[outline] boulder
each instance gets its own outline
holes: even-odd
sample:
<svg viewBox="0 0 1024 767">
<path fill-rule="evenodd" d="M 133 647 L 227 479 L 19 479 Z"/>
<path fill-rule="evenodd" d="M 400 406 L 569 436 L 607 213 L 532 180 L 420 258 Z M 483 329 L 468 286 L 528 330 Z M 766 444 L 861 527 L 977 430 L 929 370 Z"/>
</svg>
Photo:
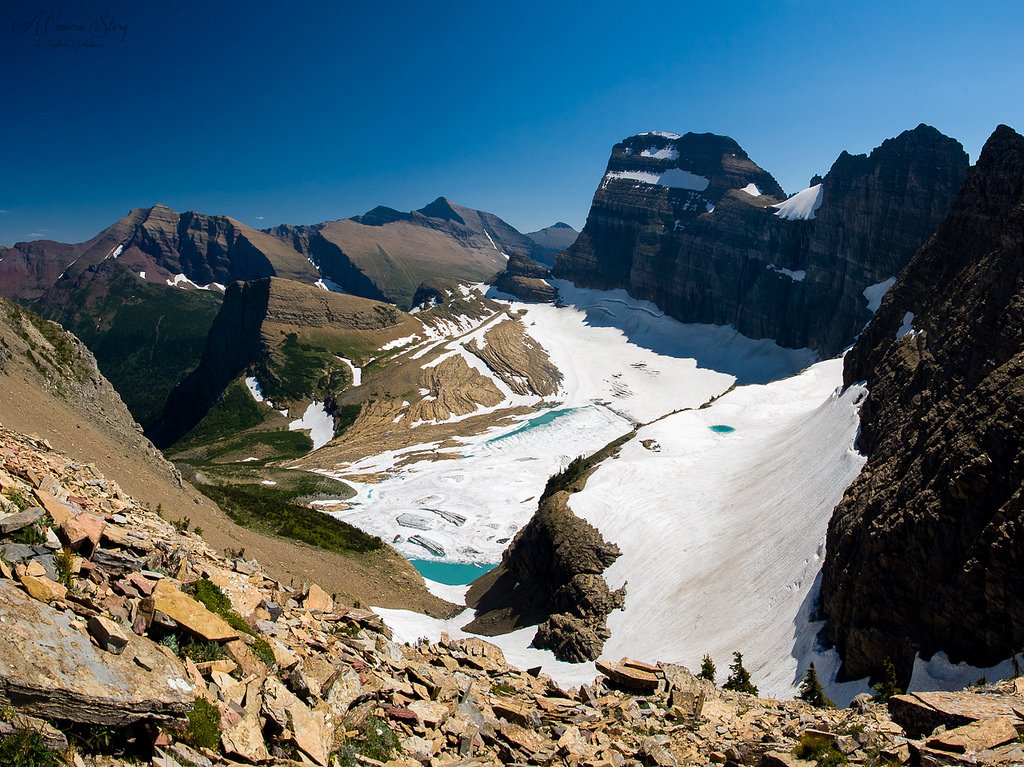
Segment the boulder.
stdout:
<svg viewBox="0 0 1024 767">
<path fill-rule="evenodd" d="M 312 583 L 304 599 L 303 605 L 309 610 L 325 612 L 332 612 L 334 609 L 334 602 L 330 595 L 325 592 L 322 588 Z"/>
<path fill-rule="evenodd" d="M 599 661 L 595 664 L 598 671 L 606 676 L 614 684 L 626 689 L 644 693 L 651 693 L 657 690 L 660 680 L 653 668 L 628 659 L 624 659 L 618 663 Z"/>
<path fill-rule="evenodd" d="M 67 588 L 43 575 L 32 575 L 26 574 L 21 576 L 20 581 L 29 595 L 41 602 L 47 603 L 67 597 Z"/>
<path fill-rule="evenodd" d="M 164 715 L 182 714 L 191 709 L 195 693 L 180 662 L 148 639 L 131 635 L 126 649 L 119 655 L 109 654 L 94 646 L 73 624 L 72 615 L 55 611 L 28 597 L 8 581 L 0 581 L 0 618 L 4 626 L 4 641 L 0 643 L 0 697 L 26 713 L 46 718 L 113 726 L 123 726 L 139 720 Z M 153 669 L 150 673 L 134 660 L 141 657 Z"/>
<path fill-rule="evenodd" d="M 263 714 L 277 725 L 281 730 L 290 732 L 292 739 L 297 747 L 318 765 L 327 765 L 333 739 L 333 731 L 322 712 L 311 710 L 274 677 L 267 677 L 263 684 Z"/>
<path fill-rule="evenodd" d="M 976 752 L 994 748 L 1016 740 L 1018 733 L 1015 725 L 1019 721 L 1016 717 L 1000 716 L 980 720 L 945 732 L 928 740 L 926 744 L 930 748 L 957 753 Z"/>
<path fill-rule="evenodd" d="M 128 634 L 120 625 L 109 619 L 101 616 L 94 616 L 89 619 L 88 626 L 90 634 L 97 642 L 100 648 L 115 654 L 121 654 L 127 646 L 130 640 Z"/>
<path fill-rule="evenodd" d="M 267 761 L 271 758 L 263 737 L 258 716 L 251 714 L 247 714 L 221 734 L 221 743 L 226 754 L 236 756 L 249 762 L 258 762 Z"/>
<path fill-rule="evenodd" d="M 98 547 L 101 538 L 106 524 L 105 520 L 95 515 L 87 513 L 82 513 L 65 520 L 59 524 L 59 528 L 69 547 L 74 550 L 90 553 Z"/>
<path fill-rule="evenodd" d="M 920 737 L 931 734 L 938 726 L 944 726 L 948 729 L 957 728 L 980 720 L 1001 717 L 1016 717 L 1012 699 L 966 692 L 918 692 L 894 696 L 888 702 L 889 713 L 893 721 L 902 727 L 910 737 Z"/>
<path fill-rule="evenodd" d="M 0 518 L 0 534 L 5 536 L 18 531 L 37 521 L 46 512 L 40 507 L 33 507 L 23 511 Z"/>
<path fill-rule="evenodd" d="M 142 611 L 151 619 L 158 615 L 165 616 L 197 636 L 208 641 L 226 641 L 238 638 L 238 633 L 220 617 L 211 612 L 203 605 L 182 592 L 169 580 L 160 580 L 154 588 L 152 595 L 142 602 Z"/>
</svg>

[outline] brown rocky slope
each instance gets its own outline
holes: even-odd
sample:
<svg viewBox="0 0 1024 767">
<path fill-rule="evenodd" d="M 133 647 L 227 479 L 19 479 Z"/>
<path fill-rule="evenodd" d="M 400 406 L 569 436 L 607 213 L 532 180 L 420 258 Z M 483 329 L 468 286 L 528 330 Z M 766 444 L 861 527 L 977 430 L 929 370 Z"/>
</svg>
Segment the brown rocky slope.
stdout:
<svg viewBox="0 0 1024 767">
<path fill-rule="evenodd" d="M 822 597 L 830 632 L 852 677 L 877 672 L 886 658 L 892 658 L 903 676 L 908 677 L 914 655 L 945 651 L 953 658 L 986 667 L 1004 659 L 1024 644 L 1024 472 L 1024 178 L 1024 137 L 1001 125 L 988 141 L 941 227 L 909 264 L 846 359 L 845 382 L 866 381 L 870 393 L 861 409 L 862 431 L 859 444 L 870 460 L 835 512 L 829 528 Z"/>
<path fill-rule="evenodd" d="M 0 748 L 4 754 L 33 743 L 32 763 L 54 764 L 52 748 L 80 767 L 123 767 L 144 761 L 157 767 L 207 767 L 247 764 L 387 767 L 479 767 L 502 764 L 593 766 L 723 764 L 729 767 L 811 767 L 795 753 L 830 764 L 1016 764 L 1024 757 L 1017 733 L 1023 729 L 1024 683 L 1004 683 L 974 693 L 897 695 L 886 708 L 859 697 L 856 708 L 839 711 L 723 690 L 672 664 L 601 663 L 594 683 L 567 690 L 542 673 L 511 667 L 498 647 L 476 638 L 398 646 L 374 613 L 340 606 L 316 583 L 289 585 L 275 580 L 255 561 L 220 556 L 193 534 L 182 531 L 150 512 L 93 468 L 69 460 L 37 440 L 0 429 L 0 617 L 7 628 L 0 649 Z M 46 541 L 38 546 L 11 541 L 30 532 Z"/>
</svg>

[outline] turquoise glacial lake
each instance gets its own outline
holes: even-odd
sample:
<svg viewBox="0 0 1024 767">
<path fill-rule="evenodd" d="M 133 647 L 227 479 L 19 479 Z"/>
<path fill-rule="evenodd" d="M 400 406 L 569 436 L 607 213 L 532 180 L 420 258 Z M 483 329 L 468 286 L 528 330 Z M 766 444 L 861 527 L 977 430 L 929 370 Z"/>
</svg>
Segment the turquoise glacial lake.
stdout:
<svg viewBox="0 0 1024 767">
<path fill-rule="evenodd" d="M 562 408 L 560 409 L 551 409 L 546 412 L 529 419 L 518 428 L 510 432 L 488 440 L 486 444 L 492 444 L 524 433 L 528 431 L 551 423 L 564 416 L 577 412 L 580 408 Z"/>
<path fill-rule="evenodd" d="M 424 578 L 448 585 L 467 585 L 495 567 L 495 564 L 457 563 L 429 560 L 411 559 L 410 562 Z"/>
<path fill-rule="evenodd" d="M 709 427 L 711 431 L 718 433 L 731 433 L 735 431 L 735 428 L 731 426 L 723 424 L 719 424 L 717 425 L 713 425 Z"/>
</svg>

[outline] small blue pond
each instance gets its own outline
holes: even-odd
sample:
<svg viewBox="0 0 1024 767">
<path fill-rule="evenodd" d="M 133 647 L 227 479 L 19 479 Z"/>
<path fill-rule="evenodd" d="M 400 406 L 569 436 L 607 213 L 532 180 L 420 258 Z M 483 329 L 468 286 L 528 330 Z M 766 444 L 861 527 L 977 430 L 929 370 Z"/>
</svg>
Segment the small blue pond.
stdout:
<svg viewBox="0 0 1024 767">
<path fill-rule="evenodd" d="M 412 559 L 410 562 L 424 578 L 448 585 L 464 585 L 472 582 L 496 566 L 492 564 L 457 563 L 429 560 Z"/>
<path fill-rule="evenodd" d="M 581 408 L 563 408 L 561 409 L 553 409 L 529 419 L 518 428 L 508 433 L 498 436 L 487 441 L 487 444 L 495 443 L 523 433 L 532 429 L 549 424 L 562 417 L 576 412 Z"/>
<path fill-rule="evenodd" d="M 735 431 L 735 428 L 731 426 L 722 424 L 717 424 L 709 427 L 711 431 L 718 433 L 730 433 Z"/>
</svg>

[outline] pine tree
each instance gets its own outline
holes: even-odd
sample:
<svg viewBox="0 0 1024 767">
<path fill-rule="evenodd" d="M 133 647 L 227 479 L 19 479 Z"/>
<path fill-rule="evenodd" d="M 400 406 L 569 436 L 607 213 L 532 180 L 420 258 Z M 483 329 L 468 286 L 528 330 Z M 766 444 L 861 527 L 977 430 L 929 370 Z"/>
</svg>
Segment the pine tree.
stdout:
<svg viewBox="0 0 1024 767">
<path fill-rule="evenodd" d="M 886 659 L 883 663 L 882 670 L 882 678 L 873 686 L 874 694 L 871 698 L 877 702 L 885 702 L 895 695 L 901 694 L 903 691 L 898 682 L 894 665 L 890 659 Z"/>
<path fill-rule="evenodd" d="M 730 666 L 730 673 L 723 687 L 725 689 L 751 694 L 757 696 L 758 690 L 756 686 L 752 684 L 749 672 L 743 667 L 743 658 L 741 653 L 737 651 L 733 655 L 733 662 Z"/>
<path fill-rule="evenodd" d="M 717 670 L 712 658 L 708 655 L 704 655 L 702 659 L 700 672 L 697 676 L 714 684 L 715 683 Z"/>
<path fill-rule="evenodd" d="M 1022 670 L 1021 665 L 1016 652 L 1011 652 L 1011 663 L 1013 676 L 1011 677 L 1015 679 L 1022 676 Z"/>
<path fill-rule="evenodd" d="M 803 700 L 819 708 L 835 708 L 834 702 L 826 695 L 822 685 L 817 675 L 813 661 L 809 666 L 801 684 L 799 690 L 798 697 Z"/>
</svg>

